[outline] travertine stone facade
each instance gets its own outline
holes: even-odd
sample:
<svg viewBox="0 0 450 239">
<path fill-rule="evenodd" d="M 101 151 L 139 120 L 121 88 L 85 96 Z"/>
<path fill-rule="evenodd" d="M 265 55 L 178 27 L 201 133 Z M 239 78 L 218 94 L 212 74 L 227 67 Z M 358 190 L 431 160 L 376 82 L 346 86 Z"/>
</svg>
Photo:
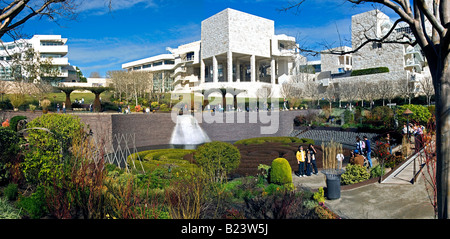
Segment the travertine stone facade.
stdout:
<svg viewBox="0 0 450 239">
<path fill-rule="evenodd" d="M 271 57 L 271 40 L 274 34 L 274 21 L 231 9 L 225 9 L 225 10 L 207 19 L 202 22 L 202 57 L 203 59 L 227 53 L 230 51 L 236 53 L 266 57 Z"/>
<path fill-rule="evenodd" d="M 404 71 L 404 45 L 400 44 L 393 44 L 379 43 L 373 42 L 375 43 L 369 43 L 362 47 L 360 50 L 353 54 L 353 70 L 356 70 L 379 67 L 388 67 L 391 72 Z M 367 12 L 352 16 L 352 48 L 356 49 L 369 38 L 370 39 L 379 39 L 387 34 L 392 25 L 388 16 L 378 10 L 374 10 Z"/>
</svg>

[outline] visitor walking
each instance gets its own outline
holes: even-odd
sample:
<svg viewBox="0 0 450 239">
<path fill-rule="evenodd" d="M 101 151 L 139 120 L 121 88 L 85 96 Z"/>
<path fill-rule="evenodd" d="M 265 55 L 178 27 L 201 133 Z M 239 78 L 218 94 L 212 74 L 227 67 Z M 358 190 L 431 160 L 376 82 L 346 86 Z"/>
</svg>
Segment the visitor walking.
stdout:
<svg viewBox="0 0 450 239">
<path fill-rule="evenodd" d="M 367 136 L 364 136 L 365 148 L 366 156 L 369 163 L 369 168 L 372 168 L 371 153 L 370 140 L 368 140 Z"/>
<path fill-rule="evenodd" d="M 387 144 L 389 145 L 389 150 L 391 156 L 392 154 L 392 148 L 393 142 L 391 138 L 389 133 L 387 133 L 386 138 L 386 140 L 385 138 Z"/>
<path fill-rule="evenodd" d="M 317 152 L 313 144 L 309 144 L 308 151 L 309 156 L 310 154 L 310 167 L 312 170 L 312 173 L 316 175 L 318 175 L 318 171 L 317 167 L 316 158 L 315 156 Z M 312 168 L 311 167 L 312 165 Z"/>
<path fill-rule="evenodd" d="M 343 156 L 342 152 L 341 152 L 337 154 L 336 158 L 338 162 L 338 168 L 339 170 L 342 169 L 342 163 L 344 159 L 344 154 Z"/>
<path fill-rule="evenodd" d="M 356 136 L 356 151 L 357 149 L 359 153 L 362 153 L 362 142 L 359 136 Z"/>
<path fill-rule="evenodd" d="M 305 175 L 304 172 L 304 167 L 306 155 L 306 153 L 303 149 L 303 146 L 299 146 L 298 150 L 296 154 L 297 162 L 298 160 L 299 170 L 298 175 L 299 177 L 303 177 Z"/>
<path fill-rule="evenodd" d="M 57 113 L 60 113 L 60 106 L 58 102 L 56 109 L 57 107 Z"/>
<path fill-rule="evenodd" d="M 62 105 L 63 112 L 65 115 L 66 111 L 66 105 L 64 101 Z"/>
</svg>

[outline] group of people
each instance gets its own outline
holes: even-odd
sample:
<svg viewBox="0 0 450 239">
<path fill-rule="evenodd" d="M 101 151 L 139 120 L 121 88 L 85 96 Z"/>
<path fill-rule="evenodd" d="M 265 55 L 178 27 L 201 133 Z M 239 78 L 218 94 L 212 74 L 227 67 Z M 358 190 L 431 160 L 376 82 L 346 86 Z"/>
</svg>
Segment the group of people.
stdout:
<svg viewBox="0 0 450 239">
<path fill-rule="evenodd" d="M 415 124 L 409 123 L 409 127 L 405 124 L 404 125 L 402 131 L 402 133 L 404 137 L 412 135 L 414 136 L 415 151 L 416 153 L 422 149 L 424 144 L 424 138 L 423 138 L 425 130 L 426 130 L 424 126 L 417 124 Z M 412 141 L 412 138 L 409 139 Z M 409 131 L 408 132 L 408 127 L 409 129 Z"/>
<path fill-rule="evenodd" d="M 351 164 L 358 164 L 362 166 L 364 166 L 366 159 L 367 161 L 368 166 L 370 169 L 373 165 L 372 166 L 371 153 L 371 149 L 370 140 L 368 140 L 367 136 L 363 136 L 363 140 L 358 136 L 356 136 L 356 146 L 355 150 L 351 152 L 351 156 L 350 161 Z"/>
<path fill-rule="evenodd" d="M 63 114 L 64 113 L 66 113 L 66 106 L 65 102 L 63 102 L 62 107 Z M 60 113 L 60 106 L 58 102 L 56 109 L 57 107 L 57 113 Z"/>
<path fill-rule="evenodd" d="M 299 170 L 297 176 L 302 177 L 311 176 L 312 174 L 317 175 L 318 175 L 318 171 L 316 161 L 316 156 L 315 156 L 317 152 L 313 145 L 309 144 L 308 148 L 305 150 L 302 145 L 300 145 L 296 154 L 297 161 L 299 166 Z"/>
</svg>

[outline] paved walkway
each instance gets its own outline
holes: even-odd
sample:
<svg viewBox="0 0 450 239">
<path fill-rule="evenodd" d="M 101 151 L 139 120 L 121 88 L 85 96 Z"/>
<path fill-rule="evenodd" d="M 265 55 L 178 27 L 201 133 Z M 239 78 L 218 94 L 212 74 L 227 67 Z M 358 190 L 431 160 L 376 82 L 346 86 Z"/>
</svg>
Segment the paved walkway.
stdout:
<svg viewBox="0 0 450 239">
<path fill-rule="evenodd" d="M 326 200 L 325 205 L 343 218 L 350 219 L 434 219 L 434 211 L 425 188 L 425 183 L 423 177 L 420 177 L 415 184 L 408 183 L 406 184 L 385 184 L 375 183 L 348 190 L 341 190 L 341 198 L 334 200 Z M 307 177 L 300 178 L 293 174 L 294 184 L 298 187 L 306 187 L 315 190 L 321 187 L 326 187 L 326 179 L 324 174 L 320 174 Z"/>
</svg>

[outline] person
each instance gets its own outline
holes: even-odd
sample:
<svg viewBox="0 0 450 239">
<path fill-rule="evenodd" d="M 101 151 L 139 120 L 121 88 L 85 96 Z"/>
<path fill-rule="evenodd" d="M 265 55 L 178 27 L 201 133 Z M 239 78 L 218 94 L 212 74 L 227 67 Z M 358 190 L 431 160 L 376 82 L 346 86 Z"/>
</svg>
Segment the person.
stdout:
<svg viewBox="0 0 450 239">
<path fill-rule="evenodd" d="M 66 105 L 64 101 L 62 105 L 63 113 L 66 113 Z"/>
<path fill-rule="evenodd" d="M 317 152 L 313 144 L 309 144 L 308 151 L 309 156 L 310 154 L 310 169 L 312 165 L 312 170 L 314 175 L 318 175 L 318 171 L 317 167 L 316 158 L 315 156 Z"/>
<path fill-rule="evenodd" d="M 405 123 L 402 130 L 402 134 L 403 136 L 407 135 L 408 131 L 407 126 Z"/>
<path fill-rule="evenodd" d="M 366 156 L 369 163 L 369 168 L 372 168 L 371 153 L 370 140 L 368 140 L 367 136 L 363 136 L 365 144 L 365 146 Z"/>
<path fill-rule="evenodd" d="M 358 150 L 358 152 L 362 152 L 361 141 L 360 137 L 358 136 L 356 136 L 356 150 Z"/>
<path fill-rule="evenodd" d="M 81 104 L 84 104 L 84 98 L 81 99 Z"/>
<path fill-rule="evenodd" d="M 344 154 L 343 156 L 342 152 L 341 152 L 337 154 L 336 158 L 338 162 L 338 169 L 342 169 L 342 165 L 344 158 Z"/>
<path fill-rule="evenodd" d="M 414 127 L 414 131 L 415 145 L 415 151 L 416 153 L 420 151 L 422 147 L 423 136 L 423 132 L 422 127 L 416 124 Z"/>
<path fill-rule="evenodd" d="M 299 177 L 303 177 L 304 175 L 304 167 L 306 155 L 306 153 L 303 149 L 303 146 L 299 146 L 298 150 L 296 154 L 297 161 L 299 166 L 299 170 L 298 175 Z"/>
<path fill-rule="evenodd" d="M 57 113 L 60 113 L 60 106 L 58 102 L 56 109 L 57 107 Z"/>
<path fill-rule="evenodd" d="M 393 143 L 389 133 L 387 133 L 386 138 L 386 140 L 385 138 L 387 144 L 389 145 L 389 150 L 391 156 L 392 154 L 392 147 Z"/>
<path fill-rule="evenodd" d="M 364 167 L 364 155 L 363 157 L 360 153 L 360 151 L 356 150 L 353 153 L 352 151 L 352 155 L 349 162 L 351 163 L 349 164 L 360 165 Z"/>
</svg>

